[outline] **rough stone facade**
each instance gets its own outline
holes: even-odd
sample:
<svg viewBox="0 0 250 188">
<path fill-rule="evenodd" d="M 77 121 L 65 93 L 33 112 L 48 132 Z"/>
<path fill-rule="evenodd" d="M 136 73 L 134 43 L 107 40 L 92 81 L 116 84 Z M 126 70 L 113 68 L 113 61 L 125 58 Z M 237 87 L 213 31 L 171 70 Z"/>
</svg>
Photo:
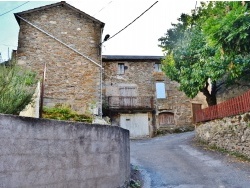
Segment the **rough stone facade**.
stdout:
<svg viewBox="0 0 250 188">
<path fill-rule="evenodd" d="M 223 148 L 230 151 L 241 153 L 249 157 L 250 159 L 250 112 L 243 114 L 230 117 L 226 117 L 222 119 L 213 120 L 208 122 L 203 123 L 197 126 L 196 129 L 196 137 L 197 139 L 207 143 L 210 145 L 220 147 L 218 148 Z"/>
<path fill-rule="evenodd" d="M 60 188 L 64 187 L 79 188 L 112 188 L 127 187 L 130 177 L 130 152 L 129 131 L 120 128 L 104 125 L 92 125 L 79 123 L 22 117 L 0 114 L 0 148 L 1 154 L 0 158 L 1 162 L 0 169 L 0 187 L 13 188 L 19 187 L 32 188 L 39 188 L 43 187 L 50 188 Z"/>
<path fill-rule="evenodd" d="M 151 77 L 154 65 L 154 62 L 149 60 L 139 60 L 139 61 L 135 59 L 115 60 L 110 61 L 104 56 L 103 60 L 104 70 L 103 90 L 104 98 L 104 103 L 108 103 L 108 97 L 113 96 L 120 96 L 119 89 L 121 87 L 132 87 L 136 88 L 136 96 L 140 96 L 153 97 L 155 92 L 154 89 L 152 77 Z M 122 109 L 120 112 L 114 111 L 110 114 L 106 114 L 110 116 L 112 125 L 120 126 L 120 114 L 129 114 L 144 113 L 148 114 L 149 119 L 148 124 L 149 129 L 150 129 L 149 133 L 152 137 L 154 129 L 153 127 L 155 123 L 153 117 L 152 109 L 150 110 L 140 109 L 142 110 L 132 111 L 135 109 Z M 125 67 L 125 74 L 118 74 L 118 63 L 123 63 Z"/>
<path fill-rule="evenodd" d="M 178 90 L 179 84 L 167 78 L 163 72 L 156 72 L 154 66 L 160 63 L 160 57 L 140 56 L 132 57 L 134 56 L 121 57 L 123 56 L 104 56 L 103 61 L 105 73 L 104 74 L 104 88 L 103 92 L 107 101 L 108 96 L 119 96 L 119 87 L 128 86 L 137 88 L 137 92 L 136 96 L 149 96 L 153 97 L 153 109 L 148 112 L 150 133 L 151 132 L 162 127 L 167 127 L 167 128 L 179 126 L 188 126 L 192 125 L 192 103 L 198 103 L 206 106 L 205 100 L 204 96 L 199 96 L 194 99 L 190 99 L 186 97 L 184 93 Z M 166 98 L 162 99 L 157 99 L 156 94 L 156 82 L 161 82 L 165 84 L 165 88 Z M 111 120 L 113 125 L 119 125 L 120 121 L 120 114 L 125 113 L 116 111 L 116 112 L 112 114 Z M 123 74 L 118 74 L 119 64 L 124 64 L 125 69 Z M 165 117 L 160 117 L 162 113 Z M 131 113 L 137 113 L 133 112 L 129 111 Z M 166 121 L 166 124 L 163 122 Z"/>
<path fill-rule="evenodd" d="M 154 96 L 154 88 L 153 84 L 152 75 L 154 68 L 154 61 L 142 60 L 138 61 L 134 60 L 114 61 L 109 62 L 106 60 L 104 60 L 104 92 L 105 96 L 119 96 L 119 89 L 118 91 L 119 86 L 128 85 L 134 86 L 137 88 L 138 96 Z M 127 67 L 124 74 L 121 75 L 117 74 L 118 64 L 119 63 L 124 63 L 125 67 Z"/>
<path fill-rule="evenodd" d="M 18 17 L 19 16 L 25 19 L 36 26 L 60 40 L 81 53 L 87 56 L 99 64 L 101 64 L 101 54 L 99 45 L 101 40 L 102 30 L 105 25 L 101 22 L 78 10 L 64 2 L 54 4 L 15 14 L 17 20 L 20 26 L 17 55 L 18 63 L 37 72 L 40 79 L 42 78 L 45 64 L 47 65 L 44 95 L 44 102 L 46 106 L 53 106 L 57 103 L 63 103 L 70 104 L 74 110 L 84 113 L 100 105 L 100 68 L 95 64 L 37 29 Z"/>
<path fill-rule="evenodd" d="M 172 124 L 159 125 L 159 122 L 155 123 L 159 126 L 156 127 L 162 126 L 162 127 L 183 126 L 192 125 L 193 121 L 192 120 L 193 116 L 192 107 L 192 103 L 196 103 L 201 104 L 202 108 L 206 107 L 205 98 L 201 93 L 197 94 L 199 95 L 193 99 L 188 98 L 185 94 L 185 93 L 180 91 L 178 88 L 179 88 L 179 84 L 175 81 L 171 81 L 164 73 L 165 72 L 155 72 L 150 74 L 153 76 L 153 82 L 164 82 L 166 87 L 166 98 L 164 99 L 156 99 L 156 107 L 157 111 L 156 115 L 158 115 L 162 113 L 166 113 L 173 114 L 173 122 L 175 122 L 171 125 Z M 160 118 L 156 118 L 157 121 Z"/>
<path fill-rule="evenodd" d="M 44 93 L 43 97 L 45 106 L 53 106 L 58 103 L 69 104 L 75 110 L 81 113 L 92 113 L 99 114 L 102 102 L 101 97 L 104 99 L 103 106 L 107 104 L 108 97 L 113 96 L 121 96 L 121 90 L 126 97 L 127 88 L 132 96 L 139 96 L 135 100 L 141 102 L 147 108 L 133 109 L 120 109 L 120 112 L 114 111 L 110 114 L 113 125 L 120 125 L 120 114 L 138 114 L 143 121 L 148 124 L 150 134 L 157 129 L 161 127 L 169 128 L 179 126 L 192 125 L 192 103 L 204 106 L 204 96 L 191 100 L 178 90 L 178 83 L 172 81 L 166 77 L 164 73 L 160 70 L 160 56 L 101 56 L 100 46 L 102 31 L 104 24 L 92 17 L 78 10 L 64 2 L 61 2 L 15 14 L 17 20 L 20 26 L 19 39 L 17 55 L 18 63 L 37 72 L 39 78 L 43 78 L 44 66 L 46 62 L 46 75 Z M 31 25 L 32 24 L 60 40 L 81 53 L 89 57 L 99 65 L 97 65 L 92 62 Z M 157 84 L 164 88 L 164 98 L 157 97 Z M 99 66 L 103 63 L 104 68 L 103 73 Z M 134 121 L 141 121 L 135 117 Z M 117 71 L 124 71 L 121 74 Z M 130 118 L 125 118 L 127 122 Z M 26 20 L 31 23 L 28 23 L 22 19 Z M 126 102 L 127 98 L 122 101 Z M 125 88 L 123 92 L 121 88 Z"/>
</svg>

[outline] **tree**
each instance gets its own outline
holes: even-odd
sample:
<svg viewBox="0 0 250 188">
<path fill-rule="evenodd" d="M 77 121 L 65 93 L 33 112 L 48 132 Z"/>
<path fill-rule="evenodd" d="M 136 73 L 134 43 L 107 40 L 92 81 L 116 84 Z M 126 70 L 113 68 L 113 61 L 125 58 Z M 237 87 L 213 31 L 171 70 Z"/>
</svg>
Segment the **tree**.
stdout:
<svg viewBox="0 0 250 188">
<path fill-rule="evenodd" d="M 13 63 L 9 64 L 2 63 L 0 66 L 0 113 L 18 115 L 20 111 L 22 111 L 25 107 L 25 106 L 31 102 L 32 97 L 35 90 L 36 81 L 35 77 L 35 73 L 31 72 L 32 71 L 25 70 L 18 66 Z"/>
<path fill-rule="evenodd" d="M 249 29 L 249 23 L 243 15 L 247 10 L 247 4 L 242 4 L 239 2 L 210 2 L 207 4 L 201 2 L 201 6 L 190 15 L 182 14 L 177 24 L 172 24 L 173 28 L 169 29 L 164 37 L 160 37 L 161 46 L 165 52 L 165 58 L 163 62 L 163 68 L 167 76 L 180 83 L 180 90 L 185 92 L 187 96 L 192 98 L 196 96 L 199 91 L 205 95 L 209 106 L 216 104 L 216 94 L 223 84 L 234 84 L 238 79 L 243 79 L 246 72 L 249 72 L 249 49 L 250 47 L 244 39 L 248 37 Z M 226 35 L 228 36 L 227 40 L 222 40 Z M 238 43 L 237 45 L 233 45 L 234 41 Z M 233 25 L 234 29 L 228 29 Z"/>
<path fill-rule="evenodd" d="M 249 43 L 250 39 L 250 2 L 210 2 L 210 7 L 212 7 L 212 11 L 208 11 L 207 21 L 203 22 L 202 28 L 210 45 L 215 46 L 219 49 L 220 55 L 221 63 L 228 65 L 227 80 L 228 84 L 233 84 L 241 80 L 249 80 L 250 68 L 250 47 Z"/>
</svg>

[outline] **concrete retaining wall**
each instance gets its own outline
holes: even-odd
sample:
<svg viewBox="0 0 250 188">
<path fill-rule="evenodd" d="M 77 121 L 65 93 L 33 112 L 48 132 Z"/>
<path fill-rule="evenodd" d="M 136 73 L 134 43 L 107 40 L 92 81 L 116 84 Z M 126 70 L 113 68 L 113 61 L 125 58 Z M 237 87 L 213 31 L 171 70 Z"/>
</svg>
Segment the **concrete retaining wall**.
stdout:
<svg viewBox="0 0 250 188">
<path fill-rule="evenodd" d="M 215 120 L 203 123 L 196 128 L 196 138 L 202 141 L 206 142 L 210 145 L 214 145 L 228 150 L 241 153 L 249 157 L 250 159 L 250 113 L 246 113 L 239 115 L 230 117 L 226 117 L 222 119 Z"/>
<path fill-rule="evenodd" d="M 103 125 L 92 125 L 81 123 L 66 122 L 43 119 L 38 119 L 26 117 L 22 117 L 0 114 L 0 187 L 7 187 L 11 188 L 18 187 L 34 188 L 39 187 L 54 188 L 65 187 L 78 188 L 82 187 L 86 188 L 90 187 L 97 188 L 114 188 L 126 186 L 130 176 L 130 159 L 129 136 L 129 132 L 118 127 L 114 127 Z"/>
</svg>

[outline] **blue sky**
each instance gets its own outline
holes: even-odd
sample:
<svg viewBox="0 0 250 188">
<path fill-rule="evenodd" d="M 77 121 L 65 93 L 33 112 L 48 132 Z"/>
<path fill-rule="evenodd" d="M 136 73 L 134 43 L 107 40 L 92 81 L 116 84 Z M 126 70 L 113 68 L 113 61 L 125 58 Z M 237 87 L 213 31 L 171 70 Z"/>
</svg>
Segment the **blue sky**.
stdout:
<svg viewBox="0 0 250 188">
<path fill-rule="evenodd" d="M 19 12 L 30 9 L 35 7 L 42 6 L 48 4 L 53 3 L 52 1 L 42 2 L 37 2 L 33 1 L 28 3 L 17 9 L 12 11 L 11 12 L 4 15 L 0 16 L 0 51 L 2 54 L 2 58 L 7 60 L 8 56 L 8 47 L 11 54 L 12 49 L 16 49 L 17 47 L 18 35 L 19 27 L 17 23 L 13 14 L 13 13 L 18 12 Z M 27 1 L 0 1 L 0 15 L 22 4 L 26 2 Z"/>
<path fill-rule="evenodd" d="M 118 35 L 112 39 L 103 44 L 103 54 L 114 55 L 164 55 L 158 45 L 158 39 L 166 33 L 167 29 L 171 27 L 171 22 L 175 22 L 182 12 L 189 13 L 195 6 L 195 1 L 191 0 L 179 0 L 175 1 L 171 0 L 160 0 L 156 5 L 130 26 Z M 103 35 L 110 34 L 111 36 L 127 25 L 155 2 L 157 0 L 75 0 L 71 1 L 65 1 L 68 3 L 105 23 Z M 19 27 L 14 17 L 13 13 L 19 12 L 30 9 L 57 2 L 58 1 L 29 1 L 28 3 L 4 15 L 0 16 L 0 49 L 3 59 L 8 59 L 8 50 L 16 49 L 18 44 L 18 37 Z M 0 1 L 0 15 L 26 2 L 27 1 Z"/>
</svg>

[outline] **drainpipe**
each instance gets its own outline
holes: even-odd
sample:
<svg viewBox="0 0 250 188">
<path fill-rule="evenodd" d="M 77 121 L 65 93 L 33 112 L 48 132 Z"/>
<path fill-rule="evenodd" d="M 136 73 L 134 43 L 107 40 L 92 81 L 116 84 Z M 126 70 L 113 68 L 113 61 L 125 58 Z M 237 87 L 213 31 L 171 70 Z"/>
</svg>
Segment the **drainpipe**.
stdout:
<svg viewBox="0 0 250 188">
<path fill-rule="evenodd" d="M 102 66 L 102 42 L 101 44 L 102 40 L 102 37 L 100 37 L 100 41 L 101 40 L 99 45 L 100 53 L 100 58 L 101 56 L 100 63 L 101 63 L 100 70 L 100 108 L 99 115 L 102 120 L 103 112 L 102 107 L 103 101 L 103 97 L 102 94 L 103 96 L 102 88 L 103 90 L 103 86 L 102 83 L 103 85 L 103 80 L 102 78 L 103 74 L 102 72 L 104 68 Z M 103 27 L 101 30 L 100 36 L 102 36 L 103 31 Z"/>
<path fill-rule="evenodd" d="M 103 89 L 102 83 L 103 85 L 103 79 L 102 81 L 103 72 L 102 74 L 103 69 L 104 68 L 100 67 L 100 114 L 99 115 L 101 119 L 103 114 L 102 109 L 102 105 L 103 101 L 102 103 L 103 98 L 102 94 L 103 95 L 102 89 Z M 102 65 L 102 54 L 101 56 L 101 67 Z"/>
</svg>

